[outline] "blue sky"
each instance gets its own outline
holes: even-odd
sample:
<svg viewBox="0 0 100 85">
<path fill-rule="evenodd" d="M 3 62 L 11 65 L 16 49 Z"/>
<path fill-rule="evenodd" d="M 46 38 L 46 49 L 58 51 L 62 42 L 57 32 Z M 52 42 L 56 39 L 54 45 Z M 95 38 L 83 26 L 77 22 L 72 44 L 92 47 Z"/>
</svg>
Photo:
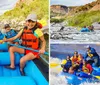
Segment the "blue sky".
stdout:
<svg viewBox="0 0 100 85">
<path fill-rule="evenodd" d="M 53 5 L 60 4 L 60 5 L 73 6 L 78 6 L 86 4 L 97 0 L 50 0 L 50 4 Z"/>
</svg>

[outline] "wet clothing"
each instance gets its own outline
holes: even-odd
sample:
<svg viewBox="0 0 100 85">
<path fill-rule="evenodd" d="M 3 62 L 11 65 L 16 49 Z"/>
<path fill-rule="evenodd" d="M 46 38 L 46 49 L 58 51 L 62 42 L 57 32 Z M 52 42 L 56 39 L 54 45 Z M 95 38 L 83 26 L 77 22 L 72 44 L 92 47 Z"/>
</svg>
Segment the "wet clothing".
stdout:
<svg viewBox="0 0 100 85">
<path fill-rule="evenodd" d="M 67 73 L 69 69 L 72 65 L 72 61 L 71 60 L 67 60 L 66 64 L 64 66 L 64 70 L 65 68 Z"/>
<path fill-rule="evenodd" d="M 23 33 L 21 37 L 22 41 L 22 45 L 33 49 L 35 50 L 39 50 L 39 39 L 42 35 L 43 37 L 43 35 L 42 31 L 38 28 L 36 30 L 35 29 L 33 33 L 33 30 L 23 29 Z M 40 57 L 36 55 L 38 55 L 38 52 L 36 52 L 29 50 L 25 50 L 25 54 L 27 54 L 31 52 L 32 53 L 38 58 Z"/>
<path fill-rule="evenodd" d="M 85 66 L 84 64 L 82 68 L 83 72 L 88 73 L 92 73 L 93 69 L 91 65 L 89 64 L 88 64 Z"/>
<path fill-rule="evenodd" d="M 81 32 L 89 32 L 91 31 L 87 28 L 83 28 L 82 27 Z"/>
<path fill-rule="evenodd" d="M 5 33 L 5 37 L 8 39 L 13 37 L 17 35 L 17 32 L 15 30 L 11 29 L 10 31 Z M 19 39 L 16 39 L 12 42 L 19 42 Z"/>
<path fill-rule="evenodd" d="M 99 66 L 100 61 L 99 56 L 96 51 L 95 49 L 90 47 L 90 51 L 86 52 L 84 59 L 88 61 L 94 61 L 94 65 L 97 66 Z M 91 65 L 93 64 L 92 62 Z"/>
</svg>

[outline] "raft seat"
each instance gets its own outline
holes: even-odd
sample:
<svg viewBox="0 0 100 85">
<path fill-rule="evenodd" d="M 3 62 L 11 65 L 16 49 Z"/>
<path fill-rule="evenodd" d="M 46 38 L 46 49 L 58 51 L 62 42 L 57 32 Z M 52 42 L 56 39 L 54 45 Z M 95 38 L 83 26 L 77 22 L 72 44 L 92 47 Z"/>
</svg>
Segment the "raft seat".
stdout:
<svg viewBox="0 0 100 85">
<path fill-rule="evenodd" d="M 8 69 L 3 66 L 0 66 L 0 77 L 10 77 L 17 76 L 21 76 L 19 68 L 19 65 L 18 67 L 17 65 L 15 70 Z"/>
</svg>

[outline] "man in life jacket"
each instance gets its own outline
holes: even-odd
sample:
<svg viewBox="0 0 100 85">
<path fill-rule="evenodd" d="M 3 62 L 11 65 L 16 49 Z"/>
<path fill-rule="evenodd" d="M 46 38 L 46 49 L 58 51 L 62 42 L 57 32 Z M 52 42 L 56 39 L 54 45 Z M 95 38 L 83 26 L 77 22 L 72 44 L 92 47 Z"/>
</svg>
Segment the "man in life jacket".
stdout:
<svg viewBox="0 0 100 85">
<path fill-rule="evenodd" d="M 67 61 L 63 67 L 63 71 L 66 72 L 68 72 L 69 68 L 72 66 L 72 62 L 69 55 L 68 54 L 66 61 Z"/>
<path fill-rule="evenodd" d="M 5 32 L 5 37 L 8 39 L 13 37 L 17 35 L 17 33 L 13 28 L 12 30 L 9 24 L 5 24 L 4 28 L 6 33 Z M 17 39 L 9 43 L 18 44 L 19 41 L 18 37 Z"/>
<path fill-rule="evenodd" d="M 39 55 L 44 53 L 45 51 L 46 41 L 45 41 L 43 33 L 39 27 L 38 29 L 37 22 L 37 15 L 35 14 L 31 14 L 27 16 L 26 21 L 26 25 L 25 23 L 26 27 L 26 28 L 21 30 L 15 37 L 4 40 L 2 40 L 6 42 L 8 41 L 12 41 L 20 37 L 21 37 L 22 41 L 22 45 L 28 47 L 29 47 L 35 50 L 39 50 L 39 52 L 34 52 L 30 50 L 26 50 L 22 48 L 14 47 L 12 45 L 12 48 L 11 46 L 9 50 L 10 54 L 10 58 L 11 62 L 10 66 L 6 66 L 6 68 L 11 69 L 15 70 L 13 69 L 15 69 L 14 58 L 15 60 L 14 53 L 16 52 L 25 54 L 20 60 L 20 70 L 22 75 L 24 75 L 24 69 L 23 71 L 26 62 L 29 60 L 32 60 L 36 58 L 39 58 Z M 41 42 L 41 47 L 39 47 L 39 38 Z"/>
<path fill-rule="evenodd" d="M 100 61 L 99 56 L 94 48 L 90 47 L 91 46 L 86 46 L 87 50 L 84 58 L 86 60 L 92 65 L 92 64 L 96 66 L 99 66 Z"/>
</svg>

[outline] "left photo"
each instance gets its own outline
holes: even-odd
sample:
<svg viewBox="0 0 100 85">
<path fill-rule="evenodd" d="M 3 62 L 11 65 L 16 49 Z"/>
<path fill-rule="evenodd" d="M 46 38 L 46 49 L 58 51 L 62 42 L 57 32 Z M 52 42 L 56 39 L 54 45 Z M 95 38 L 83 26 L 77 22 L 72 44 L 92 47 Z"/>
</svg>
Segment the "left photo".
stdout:
<svg viewBox="0 0 100 85">
<path fill-rule="evenodd" d="M 49 85 L 49 0 L 0 0 L 0 85 L 41 85 Z"/>
</svg>

